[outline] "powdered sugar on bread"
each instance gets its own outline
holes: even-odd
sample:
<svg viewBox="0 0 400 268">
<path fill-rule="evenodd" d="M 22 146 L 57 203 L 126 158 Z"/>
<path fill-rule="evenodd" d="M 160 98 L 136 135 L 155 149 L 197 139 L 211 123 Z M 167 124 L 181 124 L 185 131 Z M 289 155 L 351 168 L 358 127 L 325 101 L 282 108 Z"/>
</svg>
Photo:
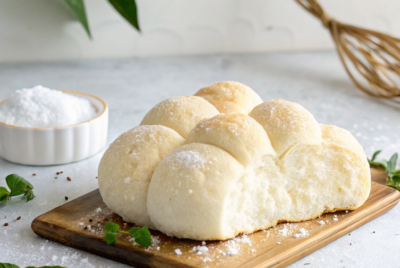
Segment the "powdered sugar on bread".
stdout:
<svg viewBox="0 0 400 268">
<path fill-rule="evenodd" d="M 298 104 L 282 100 L 272 100 L 259 104 L 254 91 L 235 82 L 221 82 L 211 86 L 196 97 L 178 97 L 182 99 L 163 102 L 151 110 L 137 129 L 146 128 L 151 129 L 162 125 L 186 139 L 173 139 L 178 141 L 171 146 L 155 139 L 133 138 L 125 143 L 146 143 L 146 150 L 141 150 L 142 162 L 135 164 L 135 159 L 130 165 L 140 165 L 149 161 L 153 164 L 141 173 L 149 184 L 136 183 L 134 191 L 145 192 L 147 198 L 146 211 L 137 211 L 133 205 L 124 218 L 129 218 L 133 222 L 146 216 L 150 226 L 171 236 L 201 240 L 225 240 L 242 233 L 249 233 L 271 227 L 280 222 L 297 222 L 315 218 L 326 212 L 356 209 L 364 203 L 370 192 L 370 175 L 367 161 L 361 146 L 349 132 L 334 126 L 320 125 L 308 111 Z M 119 166 L 127 172 L 117 171 L 115 166 L 102 160 L 99 169 L 100 190 L 106 203 L 118 214 L 119 206 L 126 206 L 124 200 L 105 187 L 110 180 L 124 186 L 131 185 L 124 182 L 129 176 L 133 181 L 138 177 L 126 166 Z M 114 142 L 106 153 L 108 159 L 115 157 L 123 161 L 127 156 L 122 153 L 128 149 Z M 301 230 L 293 236 L 307 237 L 307 230 Z M 149 153 L 161 150 L 163 154 Z M 200 96 L 208 101 L 202 102 Z M 225 112 L 220 115 L 217 110 Z"/>
</svg>

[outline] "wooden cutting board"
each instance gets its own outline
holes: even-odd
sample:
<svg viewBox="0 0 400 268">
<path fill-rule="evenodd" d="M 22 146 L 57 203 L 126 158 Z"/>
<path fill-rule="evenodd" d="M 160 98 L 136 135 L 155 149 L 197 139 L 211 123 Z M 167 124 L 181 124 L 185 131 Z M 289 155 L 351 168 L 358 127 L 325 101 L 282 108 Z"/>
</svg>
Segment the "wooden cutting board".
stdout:
<svg viewBox="0 0 400 268">
<path fill-rule="evenodd" d="M 364 205 L 355 211 L 330 213 L 322 215 L 319 219 L 297 223 L 282 223 L 265 231 L 261 231 L 248 235 L 243 235 L 227 241 L 206 242 L 208 252 L 200 254 L 192 248 L 203 244 L 199 241 L 170 238 L 156 231 L 151 231 L 152 235 L 158 237 L 159 243 L 146 249 L 132 243 L 129 236 L 122 234 L 118 234 L 118 242 L 114 245 L 107 245 L 103 239 L 104 234 L 103 229 L 104 224 L 110 221 L 116 222 L 126 230 L 130 229 L 133 225 L 125 224 L 120 217 L 109 210 L 103 202 L 98 189 L 52 210 L 36 218 L 32 223 L 32 228 L 35 233 L 47 239 L 59 242 L 68 246 L 84 250 L 117 261 L 139 267 L 284 267 L 309 254 L 336 239 L 348 233 L 394 207 L 399 202 L 400 193 L 395 189 L 373 182 L 370 196 Z M 374 180 L 383 181 L 385 176 L 374 170 L 372 174 Z M 302 227 L 306 230 L 305 236 L 296 237 Z M 177 256 L 176 249 L 180 250 L 182 254 Z M 230 255 L 227 253 L 234 253 L 236 248 L 238 254 Z"/>
</svg>

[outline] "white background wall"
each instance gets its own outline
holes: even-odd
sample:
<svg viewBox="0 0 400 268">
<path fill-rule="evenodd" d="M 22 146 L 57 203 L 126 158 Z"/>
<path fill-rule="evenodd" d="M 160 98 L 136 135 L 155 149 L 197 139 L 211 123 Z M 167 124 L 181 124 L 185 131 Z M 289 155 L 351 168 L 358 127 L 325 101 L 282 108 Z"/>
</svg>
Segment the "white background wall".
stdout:
<svg viewBox="0 0 400 268">
<path fill-rule="evenodd" d="M 131 26 L 108 4 L 107 0 L 85 0 L 86 6 L 93 37 L 90 41 L 81 26 L 59 0 L 0 0 L 0 62 L 17 61 L 34 61 L 72 59 L 165 55 L 260 52 L 278 50 L 325 49 L 333 47 L 328 31 L 314 18 L 304 10 L 293 0 L 138 0 L 139 16 L 142 33 L 140 34 Z M 400 36 L 400 0 L 325 0 L 320 3 L 335 17 L 344 21 Z"/>
</svg>

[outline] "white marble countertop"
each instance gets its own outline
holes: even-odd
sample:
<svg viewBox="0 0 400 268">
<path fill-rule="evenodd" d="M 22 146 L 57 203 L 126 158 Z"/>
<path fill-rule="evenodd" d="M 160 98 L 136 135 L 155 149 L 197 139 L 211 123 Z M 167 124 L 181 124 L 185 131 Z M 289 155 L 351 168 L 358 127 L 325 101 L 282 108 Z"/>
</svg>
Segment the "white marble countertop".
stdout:
<svg viewBox="0 0 400 268">
<path fill-rule="evenodd" d="M 352 85 L 338 59 L 336 52 L 319 52 L 173 57 L 38 63 L 22 63 L 0 64 L 0 100 L 7 98 L 14 90 L 39 84 L 52 88 L 83 91 L 94 94 L 104 99 L 110 107 L 110 118 L 108 144 L 121 133 L 137 125 L 148 110 L 159 102 L 169 97 L 180 95 L 191 95 L 201 87 L 221 80 L 234 80 L 249 85 L 264 99 L 282 98 L 299 103 L 311 111 L 319 122 L 337 125 L 351 131 L 370 156 L 374 150 L 383 149 L 383 156 L 387 158 L 396 151 L 400 151 L 400 109 L 364 95 Z M 103 268 L 107 267 L 120 268 L 129 266 L 43 239 L 34 234 L 30 227 L 32 220 L 39 215 L 65 203 L 65 195 L 71 200 L 97 188 L 97 168 L 102 152 L 95 156 L 81 162 L 59 166 L 40 167 L 16 165 L 0 159 L 0 186 L 5 186 L 5 175 L 16 173 L 26 178 L 34 184 L 37 198 L 27 203 L 15 197 L 8 206 L 0 205 L 0 262 L 9 262 L 22 266 L 62 265 L 69 268 L 90 267 Z M 304 263 L 311 263 L 306 267 L 399 267 L 400 235 L 394 235 L 400 233 L 400 204 L 390 211 L 352 232 L 351 236 L 345 235 L 293 264 L 289 267 L 304 267 Z M 54 180 L 56 171 L 63 171 L 63 175 Z M 67 181 L 66 176 L 72 177 L 72 181 Z M 2 226 L 6 222 L 10 224 L 6 227 Z M 38 174 L 33 178 L 32 173 Z M 17 221 L 19 215 L 22 219 Z"/>
</svg>

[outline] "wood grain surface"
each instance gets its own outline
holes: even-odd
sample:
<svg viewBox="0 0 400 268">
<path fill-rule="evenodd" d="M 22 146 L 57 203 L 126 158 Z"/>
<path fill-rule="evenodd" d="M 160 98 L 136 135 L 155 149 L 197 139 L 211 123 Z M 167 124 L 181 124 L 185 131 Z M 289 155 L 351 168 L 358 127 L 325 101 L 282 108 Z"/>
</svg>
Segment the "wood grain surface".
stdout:
<svg viewBox="0 0 400 268">
<path fill-rule="evenodd" d="M 205 242 L 209 251 L 200 253 L 192 248 L 203 245 L 200 241 L 170 238 L 158 232 L 151 230 L 152 235 L 158 237 L 159 242 L 146 249 L 134 244 L 131 238 L 124 234 L 118 234 L 118 242 L 114 245 L 107 245 L 103 239 L 104 234 L 103 227 L 109 220 L 117 223 L 126 231 L 134 225 L 124 223 L 120 217 L 109 210 L 103 202 L 98 189 L 52 210 L 36 218 L 32 223 L 32 228 L 35 233 L 47 239 L 59 242 L 68 246 L 80 249 L 120 262 L 139 267 L 284 267 L 307 255 L 321 247 L 346 234 L 389 210 L 399 202 L 400 193 L 396 190 L 372 181 L 371 193 L 365 204 L 355 211 L 330 213 L 323 215 L 318 219 L 297 223 L 282 223 L 273 228 L 248 235 L 242 235 L 227 241 L 215 241 Z M 372 170 L 373 180 L 384 183 L 384 176 L 380 170 Z M 306 229 L 306 235 L 298 237 L 301 228 Z M 183 254 L 177 255 L 176 249 L 180 250 Z M 235 253 L 236 248 L 237 254 L 229 255 Z"/>
</svg>

